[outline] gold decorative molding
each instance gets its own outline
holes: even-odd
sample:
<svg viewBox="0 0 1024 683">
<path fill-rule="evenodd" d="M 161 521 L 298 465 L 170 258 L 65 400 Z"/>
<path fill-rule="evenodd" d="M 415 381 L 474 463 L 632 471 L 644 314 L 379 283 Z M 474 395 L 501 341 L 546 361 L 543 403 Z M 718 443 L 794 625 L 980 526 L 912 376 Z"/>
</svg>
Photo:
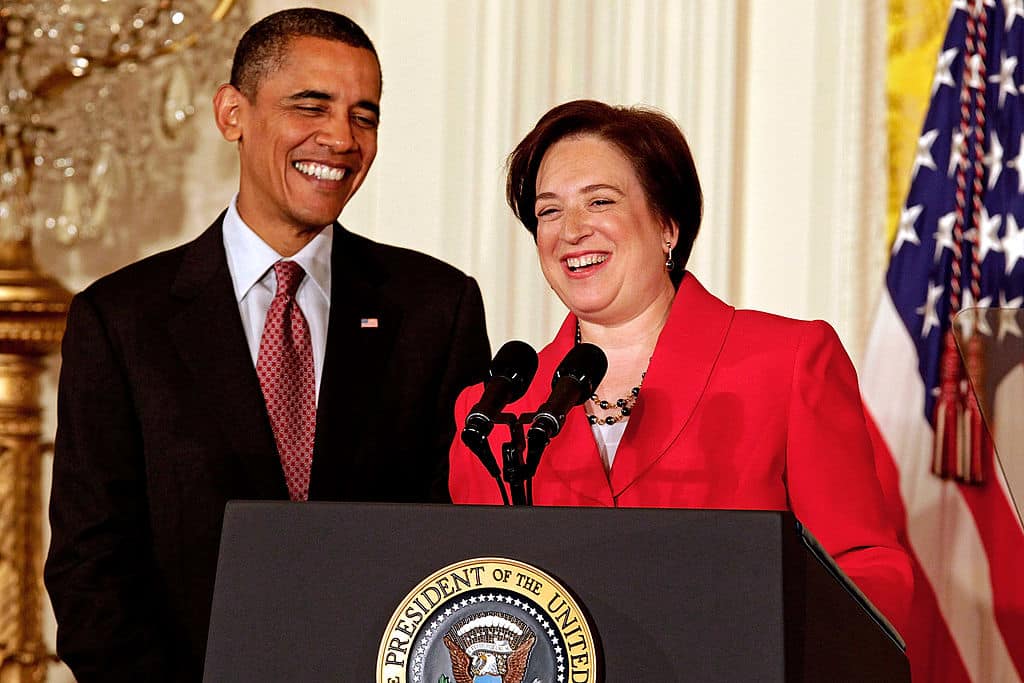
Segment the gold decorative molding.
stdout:
<svg viewBox="0 0 1024 683">
<path fill-rule="evenodd" d="M 39 272 L 32 257 L 31 245 L 27 242 L 0 242 L 0 683 L 42 683 L 54 658 L 43 642 L 41 619 L 43 591 L 42 576 L 41 460 L 43 452 L 41 442 L 40 377 L 46 367 L 45 358 L 59 347 L 71 294 L 52 279 Z"/>
</svg>

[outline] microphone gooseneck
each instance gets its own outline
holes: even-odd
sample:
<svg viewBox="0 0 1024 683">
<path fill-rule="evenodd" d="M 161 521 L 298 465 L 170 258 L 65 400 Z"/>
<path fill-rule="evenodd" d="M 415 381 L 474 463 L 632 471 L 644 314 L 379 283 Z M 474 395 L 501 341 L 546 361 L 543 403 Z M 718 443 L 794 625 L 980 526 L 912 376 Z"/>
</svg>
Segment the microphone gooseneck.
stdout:
<svg viewBox="0 0 1024 683">
<path fill-rule="evenodd" d="M 480 399 L 471 409 L 465 421 L 465 429 L 474 431 L 486 438 L 493 429 L 494 419 L 504 408 L 507 404 L 521 398 L 525 393 L 536 372 L 538 363 L 537 354 L 529 344 L 515 339 L 504 344 L 495 355 L 488 372 L 484 392 Z"/>
<path fill-rule="evenodd" d="M 469 410 L 460 439 L 478 458 L 491 476 L 497 480 L 503 499 L 507 503 L 507 496 L 501 482 L 502 470 L 492 452 L 487 438 L 493 429 L 495 421 L 507 404 L 521 398 L 525 393 L 536 372 L 538 362 L 535 350 L 525 342 L 514 340 L 506 343 L 500 348 L 491 363 L 481 399 Z"/>
<path fill-rule="evenodd" d="M 607 371 L 607 359 L 600 347 L 587 343 L 580 343 L 573 347 L 558 366 L 552 378 L 552 391 L 548 398 L 537 410 L 527 433 L 527 477 L 535 472 L 544 448 L 561 430 L 564 425 L 567 413 L 574 407 L 583 403 L 593 394 Z"/>
</svg>

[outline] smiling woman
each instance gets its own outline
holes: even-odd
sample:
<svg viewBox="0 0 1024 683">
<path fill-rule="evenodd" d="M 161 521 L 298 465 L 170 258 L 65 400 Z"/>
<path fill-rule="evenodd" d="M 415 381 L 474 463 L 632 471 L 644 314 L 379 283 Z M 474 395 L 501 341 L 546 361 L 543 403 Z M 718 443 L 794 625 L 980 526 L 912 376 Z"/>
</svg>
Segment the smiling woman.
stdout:
<svg viewBox="0 0 1024 683">
<path fill-rule="evenodd" d="M 675 221 L 660 219 L 650 210 L 645 191 L 628 160 L 613 144 L 595 136 L 564 138 L 553 145 L 545 155 L 537 173 L 536 238 L 541 267 L 548 282 L 567 307 L 582 316 L 581 327 L 599 322 L 606 326 L 616 326 L 646 312 L 663 321 L 672 301 L 674 290 L 668 272 L 659 266 L 679 237 Z"/>
<path fill-rule="evenodd" d="M 649 110 L 613 108 L 594 101 L 574 101 L 555 108 L 544 116 L 510 156 L 507 190 L 508 203 L 535 239 L 542 271 L 552 289 L 577 319 L 577 338 L 599 344 L 609 356 L 609 369 L 599 395 L 612 397 L 607 410 L 599 402 L 588 404 L 595 421 L 610 425 L 622 421 L 610 437 L 617 440 L 625 426 L 619 400 L 632 404 L 631 391 L 640 384 L 666 321 L 700 225 L 703 206 L 702 191 L 688 143 L 676 125 L 665 116 Z M 614 458 L 614 447 L 606 459 Z"/>
<path fill-rule="evenodd" d="M 583 410 L 568 416 L 560 436 L 549 445 L 533 479 L 533 502 L 544 505 L 792 510 L 898 629 L 906 622 L 912 578 L 909 562 L 885 510 L 853 367 L 832 328 L 822 321 L 806 322 L 731 307 L 707 292 L 685 266 L 700 225 L 703 198 L 689 146 L 678 127 L 662 114 L 640 108 L 614 107 L 594 101 L 575 101 L 556 107 L 543 116 L 510 156 L 507 192 L 510 207 L 534 237 L 544 278 L 571 312 L 554 339 L 539 355 L 539 369 L 524 397 L 506 409 L 518 415 L 535 409 L 547 396 L 554 368 L 574 345 L 586 341 L 604 349 L 609 370 Z M 457 438 L 451 448 L 449 489 L 456 503 L 500 503 L 493 481 L 475 456 Z M 483 391 L 479 384 L 464 391 L 456 406 L 456 423 L 461 425 Z M 493 432 L 492 452 L 500 454 L 500 438 Z"/>
</svg>

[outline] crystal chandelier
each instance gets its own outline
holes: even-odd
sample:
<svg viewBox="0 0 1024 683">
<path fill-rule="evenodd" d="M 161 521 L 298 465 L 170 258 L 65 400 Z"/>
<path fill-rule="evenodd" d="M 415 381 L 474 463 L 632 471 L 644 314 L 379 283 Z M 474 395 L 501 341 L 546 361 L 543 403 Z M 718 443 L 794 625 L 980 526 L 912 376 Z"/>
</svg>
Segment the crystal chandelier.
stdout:
<svg viewBox="0 0 1024 683">
<path fill-rule="evenodd" d="M 23 241 L 35 230 L 68 245 L 104 235 L 112 215 L 145 201 L 148 189 L 160 185 L 169 155 L 177 153 L 189 143 L 184 131 L 194 110 L 193 93 L 206 89 L 225 74 L 231 51 L 243 27 L 242 11 L 229 12 L 235 0 L 5 0 L 0 11 L 0 229 L 0 242 Z"/>
</svg>

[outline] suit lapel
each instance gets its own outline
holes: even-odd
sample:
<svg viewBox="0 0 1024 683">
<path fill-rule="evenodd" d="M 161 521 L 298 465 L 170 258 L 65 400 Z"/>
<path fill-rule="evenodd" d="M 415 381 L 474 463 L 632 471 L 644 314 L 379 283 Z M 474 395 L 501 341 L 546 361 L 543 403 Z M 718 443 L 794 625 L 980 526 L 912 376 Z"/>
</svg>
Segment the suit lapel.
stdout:
<svg viewBox="0 0 1024 683">
<path fill-rule="evenodd" d="M 211 419 L 219 422 L 244 475 L 258 486 L 244 489 L 255 492 L 265 492 L 266 497 L 287 498 L 288 494 L 258 380 L 253 366 L 241 321 L 224 250 L 221 224 L 222 216 L 186 249 L 178 275 L 171 292 L 180 302 L 180 306 L 170 319 L 168 325 L 172 343 L 191 372 L 197 398 L 207 400 L 211 409 Z"/>
<path fill-rule="evenodd" d="M 735 310 L 708 293 L 691 273 L 687 273 L 677 292 L 669 318 L 660 336 L 644 382 L 640 399 L 630 419 L 610 472 L 611 487 L 615 496 L 619 496 L 661 458 L 686 427 L 707 387 L 716 361 L 724 344 Z"/>
<path fill-rule="evenodd" d="M 310 492 L 310 499 L 350 499 L 359 497 L 359 489 L 351 484 L 360 480 L 358 473 L 365 458 L 380 455 L 383 444 L 360 444 L 361 435 L 374 431 L 364 429 L 375 417 L 376 412 L 387 409 L 379 401 L 382 368 L 385 368 L 401 322 L 401 307 L 384 293 L 381 268 L 368 247 L 368 242 L 335 225 L 332 247 L 331 299 L 325 357 L 318 408 L 316 434 Z"/>
</svg>

